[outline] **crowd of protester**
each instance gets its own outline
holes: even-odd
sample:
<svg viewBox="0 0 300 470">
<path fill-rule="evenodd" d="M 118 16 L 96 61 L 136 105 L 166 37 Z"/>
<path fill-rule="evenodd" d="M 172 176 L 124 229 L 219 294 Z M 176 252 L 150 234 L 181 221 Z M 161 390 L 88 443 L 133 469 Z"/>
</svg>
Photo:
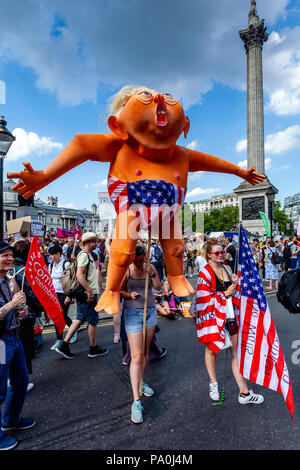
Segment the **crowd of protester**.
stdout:
<svg viewBox="0 0 300 470">
<path fill-rule="evenodd" d="M 2 420 L 2 430 L 0 434 L 0 448 L 10 449 L 16 445 L 16 441 L 4 432 L 8 429 L 25 429 L 34 426 L 36 420 L 21 418 L 20 415 L 26 394 L 35 387 L 31 378 L 33 370 L 33 361 L 42 343 L 42 330 L 51 320 L 36 297 L 24 275 L 24 271 L 31 243 L 27 233 L 22 231 L 15 241 L 12 236 L 0 242 L 1 271 L 0 288 L 0 325 L 8 336 L 10 342 L 15 341 L 12 349 L 19 362 L 18 370 L 11 373 L 8 366 L 0 369 L 0 406 L 5 400 L 6 406 Z M 113 317 L 114 330 L 113 343 L 117 344 L 122 341 L 122 364 L 130 367 L 130 375 L 134 400 L 131 412 L 132 422 L 139 423 L 143 422 L 142 407 L 139 395 L 139 384 L 141 377 L 141 363 L 144 374 L 148 360 L 159 360 L 166 356 L 167 350 L 159 345 L 156 335 L 159 331 L 157 323 L 157 314 L 174 321 L 177 315 L 183 314 L 183 303 L 191 299 L 176 297 L 167 283 L 167 273 L 161 248 L 158 241 L 153 237 L 150 252 L 150 265 L 146 263 L 147 240 L 139 240 L 136 250 L 135 258 L 121 286 L 121 311 Z M 104 289 L 111 240 L 109 236 L 101 239 L 91 232 L 87 232 L 78 241 L 74 238 L 62 239 L 51 237 L 40 239 L 41 250 L 51 276 L 56 293 L 61 306 L 67 331 L 64 337 L 55 326 L 56 340 L 50 349 L 67 359 L 73 359 L 74 355 L 70 349 L 70 345 L 77 341 L 77 330 L 87 321 L 88 325 L 89 350 L 88 357 L 92 358 L 106 355 L 108 350 L 97 345 L 97 325 L 100 317 L 94 310 L 98 297 Z M 281 237 L 275 241 L 269 238 L 263 241 L 254 238 L 248 242 L 262 280 L 269 282 L 267 290 L 278 289 L 279 272 L 300 267 L 300 238 L 293 235 L 287 238 Z M 184 275 L 191 278 L 199 273 L 208 261 L 207 249 L 210 237 L 194 235 L 186 239 L 183 260 Z M 236 273 L 238 254 L 238 248 L 236 240 L 230 237 L 222 237 L 214 241 L 214 247 L 218 247 L 220 259 L 231 273 Z M 82 298 L 72 299 L 65 294 L 61 282 L 62 273 L 76 260 L 79 281 L 84 291 Z M 142 329 L 145 288 L 145 279 L 147 272 L 150 277 L 148 301 L 146 347 L 144 356 L 141 351 L 141 333 Z M 207 351 L 206 356 L 208 371 L 212 379 L 212 384 L 216 383 L 214 357 Z M 11 301 L 13 308 L 9 318 L 6 312 L 6 324 L 1 317 L 1 312 L 5 313 L 5 305 Z M 18 407 L 12 411 L 10 395 L 17 394 L 19 398 Z M 155 392 L 143 381 L 143 395 L 152 396 Z M 210 385 L 210 395 L 215 397 L 219 392 Z M 70 307 L 73 303 L 76 317 L 71 319 Z M 16 380 L 16 373 L 23 377 L 22 382 Z M 0 330 L 0 343 L 5 336 Z M 248 388 L 244 385 L 242 393 Z"/>
</svg>

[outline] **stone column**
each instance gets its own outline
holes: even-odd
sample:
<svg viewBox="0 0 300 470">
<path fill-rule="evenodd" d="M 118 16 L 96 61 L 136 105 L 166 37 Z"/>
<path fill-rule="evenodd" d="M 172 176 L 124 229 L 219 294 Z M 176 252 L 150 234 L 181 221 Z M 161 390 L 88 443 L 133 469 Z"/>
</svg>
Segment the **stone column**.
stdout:
<svg viewBox="0 0 300 470">
<path fill-rule="evenodd" d="M 252 47 L 249 51 L 247 57 L 248 69 L 247 80 L 248 84 L 247 103 L 247 137 L 247 158 L 248 168 L 255 166 L 258 173 L 265 174 L 264 137 L 264 124 L 263 101 L 262 65 L 262 52 L 260 47 Z"/>
<path fill-rule="evenodd" d="M 251 8 L 249 15 L 248 28 L 238 32 L 244 44 L 247 56 L 247 164 L 249 169 L 252 165 L 256 167 L 256 172 L 265 174 L 264 133 L 263 79 L 262 54 L 263 44 L 268 38 L 264 24 L 264 20 L 259 20 L 256 8 L 256 0 L 251 0 Z M 264 212 L 269 218 L 271 217 L 268 200 L 268 195 L 271 189 L 273 194 L 279 193 L 267 178 L 261 183 L 254 186 L 246 182 L 242 182 L 234 191 L 238 196 L 239 200 L 239 214 L 240 220 L 246 229 L 253 234 L 263 235 L 265 231 L 259 212 Z"/>
<path fill-rule="evenodd" d="M 255 166 L 258 173 L 265 173 L 264 154 L 264 117 L 263 94 L 263 78 L 262 55 L 262 50 L 263 44 L 268 38 L 264 24 L 264 20 L 259 20 L 256 10 L 256 2 L 252 2 L 252 6 L 249 15 L 248 29 L 239 31 L 239 35 L 243 41 L 247 55 L 247 158 L 248 168 Z"/>
</svg>

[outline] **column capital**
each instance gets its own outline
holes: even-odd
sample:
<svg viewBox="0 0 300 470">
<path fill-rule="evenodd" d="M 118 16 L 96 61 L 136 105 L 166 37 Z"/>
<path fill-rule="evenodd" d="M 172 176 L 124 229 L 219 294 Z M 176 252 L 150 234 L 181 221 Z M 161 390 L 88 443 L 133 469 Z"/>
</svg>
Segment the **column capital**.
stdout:
<svg viewBox="0 0 300 470">
<path fill-rule="evenodd" d="M 263 19 L 258 23 L 254 25 L 250 25 L 247 29 L 239 31 L 240 38 L 241 38 L 244 43 L 244 46 L 246 50 L 246 53 L 252 47 L 258 46 L 262 47 L 264 42 L 268 40 L 269 35 L 266 31 L 267 28 L 264 25 L 264 21 Z"/>
</svg>

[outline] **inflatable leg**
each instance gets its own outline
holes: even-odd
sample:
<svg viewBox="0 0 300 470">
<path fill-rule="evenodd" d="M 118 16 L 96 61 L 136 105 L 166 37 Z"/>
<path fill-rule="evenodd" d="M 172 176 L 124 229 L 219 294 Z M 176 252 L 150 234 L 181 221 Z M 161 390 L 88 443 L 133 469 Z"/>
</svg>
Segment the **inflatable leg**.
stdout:
<svg viewBox="0 0 300 470">
<path fill-rule="evenodd" d="M 170 235 L 169 239 L 160 238 L 161 245 L 163 250 L 164 258 L 168 274 L 168 282 L 174 294 L 179 297 L 185 297 L 190 295 L 195 292 L 193 288 L 189 282 L 185 277 L 183 273 L 183 263 L 184 243 L 183 239 L 179 237 L 177 232 L 175 232 L 177 234 L 177 238 L 173 238 L 174 235 L 174 222 L 171 222 L 171 226 Z M 178 232 L 178 227 L 179 221 L 176 227 Z"/>
<path fill-rule="evenodd" d="M 128 226 L 125 229 L 125 234 L 124 231 L 124 223 L 129 222 L 133 219 L 129 216 L 126 220 L 126 213 L 123 213 L 118 216 L 113 240 L 112 241 L 109 253 L 109 260 L 106 284 L 106 287 L 95 308 L 97 312 L 104 310 L 109 314 L 116 314 L 120 312 L 120 289 L 125 274 L 130 264 L 133 262 L 135 254 L 135 247 L 138 239 L 131 238 L 129 233 Z M 121 233 L 119 230 L 122 223 L 122 235 L 121 239 L 119 238 Z"/>
</svg>

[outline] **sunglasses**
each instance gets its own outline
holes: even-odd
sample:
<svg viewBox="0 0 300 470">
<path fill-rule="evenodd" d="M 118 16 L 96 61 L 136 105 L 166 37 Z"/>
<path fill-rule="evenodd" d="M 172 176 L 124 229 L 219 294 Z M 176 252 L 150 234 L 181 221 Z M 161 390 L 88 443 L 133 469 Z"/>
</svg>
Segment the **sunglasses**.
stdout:
<svg viewBox="0 0 300 470">
<path fill-rule="evenodd" d="M 223 250 L 219 251 L 217 251 L 209 253 L 212 255 L 213 254 L 216 256 L 224 255 L 225 251 Z"/>
</svg>

